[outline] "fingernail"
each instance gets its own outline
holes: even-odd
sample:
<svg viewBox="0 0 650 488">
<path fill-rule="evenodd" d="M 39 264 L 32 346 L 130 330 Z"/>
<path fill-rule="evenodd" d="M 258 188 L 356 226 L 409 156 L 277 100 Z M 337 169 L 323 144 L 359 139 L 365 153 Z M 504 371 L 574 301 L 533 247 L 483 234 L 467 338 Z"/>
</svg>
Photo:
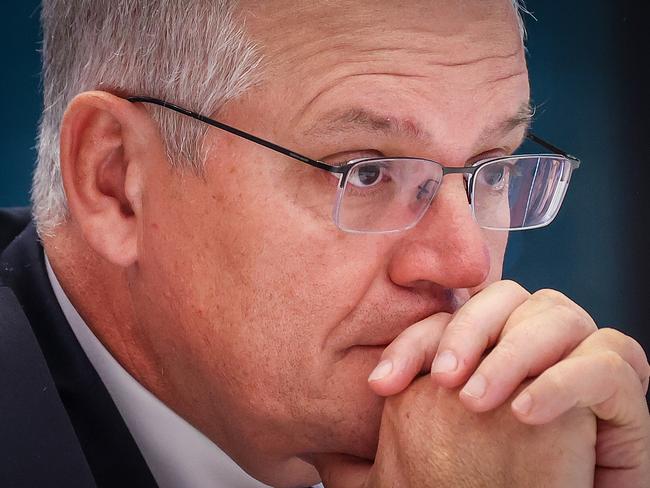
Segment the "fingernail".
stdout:
<svg viewBox="0 0 650 488">
<path fill-rule="evenodd" d="M 487 382 L 485 378 L 482 374 L 478 373 L 471 377 L 461 392 L 465 395 L 473 398 L 478 399 L 482 398 L 485 394 L 487 389 Z"/>
<path fill-rule="evenodd" d="M 392 372 L 393 368 L 392 361 L 388 360 L 382 360 L 376 367 L 372 372 L 368 378 L 368 381 L 372 382 L 373 381 L 378 381 L 385 378 Z"/>
<path fill-rule="evenodd" d="M 513 401 L 512 405 L 512 409 L 523 415 L 527 415 L 532 410 L 533 402 L 531 395 L 527 392 L 523 392 Z"/>
<path fill-rule="evenodd" d="M 456 370 L 458 366 L 458 361 L 456 357 L 453 352 L 449 351 L 444 351 L 436 356 L 431 369 L 432 373 L 450 373 Z"/>
</svg>

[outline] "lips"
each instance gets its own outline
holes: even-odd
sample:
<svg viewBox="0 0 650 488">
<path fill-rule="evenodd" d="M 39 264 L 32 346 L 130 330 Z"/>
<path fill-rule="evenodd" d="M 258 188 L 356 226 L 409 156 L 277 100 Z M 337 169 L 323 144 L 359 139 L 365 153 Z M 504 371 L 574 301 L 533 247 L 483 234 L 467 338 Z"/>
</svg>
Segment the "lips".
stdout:
<svg viewBox="0 0 650 488">
<path fill-rule="evenodd" d="M 347 348 L 356 347 L 385 348 L 390 344 L 405 330 L 411 326 L 438 313 L 453 313 L 453 310 L 449 311 L 451 309 L 439 310 L 414 315 L 406 319 L 402 318 L 399 322 L 392 322 L 388 321 L 383 317 L 377 317 L 374 327 L 369 328 L 366 326 L 358 328 L 356 336 Z"/>
<path fill-rule="evenodd" d="M 379 344 L 356 344 L 350 347 L 358 347 L 369 348 L 384 349 L 393 341 L 385 343 Z"/>
<path fill-rule="evenodd" d="M 384 348 L 391 343 L 407 328 L 429 317 L 442 312 L 453 313 L 470 297 L 467 290 L 443 288 L 429 283 L 426 289 L 423 285 L 420 289 L 390 286 L 379 291 L 370 289 L 352 308 L 339 310 L 343 313 L 336 325 L 331 328 L 324 343 L 324 348 L 343 353 L 354 347 L 376 348 Z"/>
</svg>

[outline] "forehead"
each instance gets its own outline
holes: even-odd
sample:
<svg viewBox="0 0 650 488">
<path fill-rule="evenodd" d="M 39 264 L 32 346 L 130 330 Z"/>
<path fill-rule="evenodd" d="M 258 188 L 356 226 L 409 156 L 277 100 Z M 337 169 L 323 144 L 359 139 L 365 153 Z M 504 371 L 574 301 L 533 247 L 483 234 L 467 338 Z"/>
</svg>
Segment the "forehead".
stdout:
<svg viewBox="0 0 650 488">
<path fill-rule="evenodd" d="M 265 54 L 276 63 L 293 63 L 304 60 L 315 54 L 329 54 L 336 59 L 336 53 L 355 52 L 359 55 L 367 54 L 369 59 L 387 57 L 395 52 L 426 56 L 425 62 L 444 65 L 466 64 L 481 57 L 498 56 L 508 52 L 512 53 L 521 47 L 519 28 L 512 0 L 410 0 L 406 3 L 392 0 L 343 0 L 270 0 L 263 2 L 243 0 L 242 7 L 248 26 L 254 36 L 262 41 Z"/>
<path fill-rule="evenodd" d="M 521 88 L 527 85 L 525 57 L 517 19 L 511 0 L 411 0 L 407 2 L 358 0 L 354 2 L 327 0 L 318 2 L 279 0 L 244 5 L 249 30 L 262 49 L 266 62 L 268 85 L 277 105 L 282 106 L 285 119 L 295 128 L 303 122 L 313 125 L 313 119 L 333 111 L 353 113 L 360 107 L 372 107 L 375 112 L 408 117 L 425 104 L 445 117 L 445 111 L 457 113 L 460 119 L 479 105 L 489 111 L 488 103 L 510 113 L 506 115 L 513 118 L 527 102 L 527 95 Z M 509 107 L 494 96 L 496 86 L 506 87 L 510 83 L 513 94 L 519 88 L 520 95 L 513 97 Z M 287 100 L 291 100 L 291 110 L 287 111 Z M 454 106 L 442 106 L 454 99 Z"/>
</svg>

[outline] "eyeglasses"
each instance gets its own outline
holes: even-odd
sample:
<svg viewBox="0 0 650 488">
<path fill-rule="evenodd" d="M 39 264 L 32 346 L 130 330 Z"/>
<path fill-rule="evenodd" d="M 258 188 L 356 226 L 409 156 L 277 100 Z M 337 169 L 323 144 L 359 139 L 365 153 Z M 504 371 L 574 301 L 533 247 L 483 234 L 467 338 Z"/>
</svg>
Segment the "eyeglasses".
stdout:
<svg viewBox="0 0 650 488">
<path fill-rule="evenodd" d="M 243 138 L 311 166 L 331 173 L 339 179 L 338 188 L 332 216 L 337 227 L 344 231 L 354 233 L 392 233 L 411 229 L 422 219 L 441 186 L 444 176 L 451 174 L 463 174 L 467 196 L 475 220 L 482 228 L 508 231 L 527 230 L 547 226 L 554 220 L 564 199 L 573 171 L 581 165 L 578 159 L 531 133 L 527 134 L 528 139 L 545 148 L 550 154 L 518 155 L 481 160 L 468 167 L 448 167 L 431 160 L 409 157 L 390 157 L 355 159 L 341 165 L 332 165 L 312 159 L 243 131 L 160 99 L 138 96 L 126 98 L 129 102 L 154 104 L 177 112 Z"/>
</svg>

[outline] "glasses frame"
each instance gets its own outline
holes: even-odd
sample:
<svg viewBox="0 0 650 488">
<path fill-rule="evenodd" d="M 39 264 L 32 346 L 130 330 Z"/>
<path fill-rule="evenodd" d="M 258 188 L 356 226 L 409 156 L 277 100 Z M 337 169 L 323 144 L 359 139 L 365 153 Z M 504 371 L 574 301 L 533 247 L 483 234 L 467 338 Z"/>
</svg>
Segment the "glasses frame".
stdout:
<svg viewBox="0 0 650 488">
<path fill-rule="evenodd" d="M 342 197 L 341 193 L 345 188 L 349 175 L 353 168 L 359 164 L 384 159 L 413 160 L 428 161 L 441 167 L 443 171 L 442 177 L 451 174 L 466 174 L 466 188 L 468 200 L 474 215 L 474 207 L 472 203 L 474 190 L 474 176 L 484 165 L 518 157 L 545 157 L 560 156 L 566 159 L 572 166 L 572 171 L 580 167 L 580 160 L 554 145 L 529 131 L 526 135 L 527 139 L 550 151 L 550 154 L 536 154 L 513 156 L 506 156 L 478 161 L 471 166 L 461 167 L 449 167 L 435 161 L 424 158 L 410 157 L 375 158 L 356 159 L 342 165 L 331 165 L 325 162 L 310 158 L 299 153 L 239 129 L 164 100 L 146 96 L 125 97 L 128 102 L 153 104 L 179 113 L 262 146 L 300 162 L 336 175 L 339 179 L 338 193 L 333 212 L 333 218 L 337 226 L 339 226 L 337 215 Z M 340 229 L 346 232 L 367 234 L 378 233 L 392 233 L 405 231 L 415 227 L 421 218 L 410 225 L 400 229 L 385 231 L 358 231 L 346 229 Z M 550 224 L 555 219 L 555 215 L 547 223 L 535 226 L 510 229 L 497 229 L 510 231 L 527 230 L 543 227 Z"/>
</svg>

